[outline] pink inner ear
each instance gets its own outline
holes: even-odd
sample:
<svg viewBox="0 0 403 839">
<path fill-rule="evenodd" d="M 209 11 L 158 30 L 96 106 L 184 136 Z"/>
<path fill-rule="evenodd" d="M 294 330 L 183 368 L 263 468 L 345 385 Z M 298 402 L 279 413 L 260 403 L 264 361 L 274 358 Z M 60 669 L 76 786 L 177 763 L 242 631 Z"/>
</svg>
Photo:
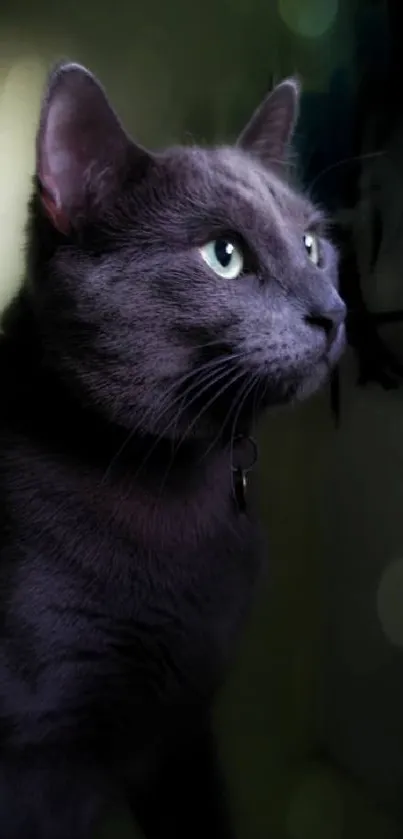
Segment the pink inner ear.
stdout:
<svg viewBox="0 0 403 839">
<path fill-rule="evenodd" d="M 68 218 L 63 211 L 57 191 L 51 178 L 49 177 L 41 179 L 41 183 L 40 196 L 42 205 L 48 217 L 55 228 L 64 235 L 67 235 L 70 230 L 71 226 Z"/>
</svg>

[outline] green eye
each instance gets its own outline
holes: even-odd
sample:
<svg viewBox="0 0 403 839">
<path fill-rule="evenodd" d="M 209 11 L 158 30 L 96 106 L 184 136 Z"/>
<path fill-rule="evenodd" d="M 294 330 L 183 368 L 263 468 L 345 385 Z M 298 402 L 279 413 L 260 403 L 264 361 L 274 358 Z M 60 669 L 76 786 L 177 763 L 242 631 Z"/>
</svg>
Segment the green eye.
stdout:
<svg viewBox="0 0 403 839">
<path fill-rule="evenodd" d="M 318 266 L 320 261 L 320 254 L 319 243 L 317 238 L 314 234 L 310 233 L 306 233 L 303 238 L 304 244 L 309 260 L 316 266 Z"/>
<path fill-rule="evenodd" d="M 200 248 L 200 253 L 203 259 L 210 268 L 218 275 L 229 280 L 236 279 L 242 272 L 244 264 L 244 257 L 240 248 L 229 238 L 219 238 L 209 242 L 204 246 Z"/>
</svg>

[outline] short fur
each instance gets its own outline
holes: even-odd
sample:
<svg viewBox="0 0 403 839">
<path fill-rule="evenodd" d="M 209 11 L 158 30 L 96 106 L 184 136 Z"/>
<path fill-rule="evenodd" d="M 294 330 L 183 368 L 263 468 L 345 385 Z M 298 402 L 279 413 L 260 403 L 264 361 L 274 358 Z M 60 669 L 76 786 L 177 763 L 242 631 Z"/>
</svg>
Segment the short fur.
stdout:
<svg viewBox="0 0 403 839">
<path fill-rule="evenodd" d="M 45 95 L 38 135 L 37 167 L 30 219 L 27 280 L 4 318 L 0 350 L 2 401 L 0 424 L 0 628 L 0 839 L 89 839 L 105 805 L 124 795 L 147 839 L 229 839 L 233 834 L 223 798 L 209 724 L 211 701 L 223 678 L 256 583 L 260 565 L 253 514 L 241 512 L 234 501 L 231 456 L 236 435 L 249 433 L 257 415 L 269 405 L 289 402 L 315 391 L 337 360 L 343 344 L 344 307 L 337 293 L 337 257 L 324 233 L 322 217 L 307 199 L 286 184 L 282 167 L 296 115 L 298 85 L 285 81 L 263 104 L 234 148 L 176 148 L 152 155 L 129 140 L 93 76 L 75 64 L 55 69 Z M 235 243 L 244 255 L 244 270 L 236 280 L 219 277 L 202 259 L 200 248 L 219 237 Z M 321 256 L 318 266 L 309 259 L 303 235 L 316 234 Z"/>
</svg>

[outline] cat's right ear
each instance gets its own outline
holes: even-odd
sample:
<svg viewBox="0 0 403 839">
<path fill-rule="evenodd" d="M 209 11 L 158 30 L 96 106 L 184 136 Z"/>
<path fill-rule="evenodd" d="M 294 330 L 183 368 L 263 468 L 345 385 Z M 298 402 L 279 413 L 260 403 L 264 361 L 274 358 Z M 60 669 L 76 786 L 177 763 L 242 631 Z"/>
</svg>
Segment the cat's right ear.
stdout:
<svg viewBox="0 0 403 839">
<path fill-rule="evenodd" d="M 61 232 L 66 233 L 77 226 L 90 214 L 103 206 L 112 192 L 119 188 L 126 171 L 138 163 L 140 169 L 146 165 L 151 156 L 131 141 L 107 99 L 105 92 L 93 75 L 80 65 L 68 63 L 59 65 L 51 74 L 43 101 L 37 141 L 37 153 L 36 172 L 40 198 L 44 210 L 54 226 Z"/>
<path fill-rule="evenodd" d="M 286 161 L 290 144 L 298 116 L 300 95 L 301 91 L 299 81 L 295 78 L 289 78 L 278 84 L 257 109 L 238 139 L 237 145 L 257 158 L 265 165 L 275 169 L 283 167 Z"/>
</svg>

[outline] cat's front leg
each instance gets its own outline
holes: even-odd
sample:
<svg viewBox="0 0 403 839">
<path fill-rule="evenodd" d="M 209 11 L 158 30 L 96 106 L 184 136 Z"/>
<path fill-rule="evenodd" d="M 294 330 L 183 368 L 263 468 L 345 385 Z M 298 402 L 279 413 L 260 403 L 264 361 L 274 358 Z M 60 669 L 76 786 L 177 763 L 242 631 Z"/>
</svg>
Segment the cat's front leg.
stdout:
<svg viewBox="0 0 403 839">
<path fill-rule="evenodd" d="M 173 739 L 156 761 L 153 769 L 142 782 L 129 784 L 129 803 L 136 822 L 143 832 L 145 839 L 207 839 L 235 839 L 227 807 L 225 788 L 222 778 L 210 725 L 204 720 L 188 729 L 179 739 Z"/>
<path fill-rule="evenodd" d="M 92 839 L 95 826 L 101 813 L 102 789 L 97 774 L 78 762 L 66 762 L 62 756 L 50 759 L 42 754 L 38 757 L 25 750 L 18 755 L 1 756 L 0 765 L 0 839 Z"/>
</svg>

